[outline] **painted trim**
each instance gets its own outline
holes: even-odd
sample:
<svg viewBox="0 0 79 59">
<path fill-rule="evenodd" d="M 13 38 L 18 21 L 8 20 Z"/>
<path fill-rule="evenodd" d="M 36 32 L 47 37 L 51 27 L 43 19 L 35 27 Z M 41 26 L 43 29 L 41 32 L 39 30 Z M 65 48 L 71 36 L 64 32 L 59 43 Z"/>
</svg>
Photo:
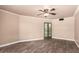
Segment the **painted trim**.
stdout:
<svg viewBox="0 0 79 59">
<path fill-rule="evenodd" d="M 18 43 L 22 42 L 33 41 L 39 40 L 43 40 L 43 38 L 39 38 L 35 39 L 31 39 L 27 40 L 22 39 L 21 41 L 21 39 L 17 41 L 13 42 L 0 45 L 0 47 L 4 47 L 7 46 Z"/>
<path fill-rule="evenodd" d="M 73 15 L 75 17 L 79 10 L 79 6 L 78 5 Z"/>
<path fill-rule="evenodd" d="M 19 16 L 19 14 L 14 13 L 6 10 L 0 9 L 0 11 L 11 14 Z"/>
<path fill-rule="evenodd" d="M 30 40 L 21 39 L 23 40 L 19 39 L 19 40 L 14 42 L 8 43 L 1 45 L 0 46 L 1 47 L 9 46 L 10 45 L 22 42 L 34 41 L 39 40 L 43 40 L 43 38 L 37 38 L 35 39 L 28 39 Z M 71 39 L 68 40 L 63 38 L 51 37 L 53 38 L 61 40 L 73 41 L 76 41 Z"/>
<path fill-rule="evenodd" d="M 73 39 L 63 38 L 55 37 L 51 37 L 53 38 L 61 40 L 73 41 L 76 41 Z"/>
</svg>

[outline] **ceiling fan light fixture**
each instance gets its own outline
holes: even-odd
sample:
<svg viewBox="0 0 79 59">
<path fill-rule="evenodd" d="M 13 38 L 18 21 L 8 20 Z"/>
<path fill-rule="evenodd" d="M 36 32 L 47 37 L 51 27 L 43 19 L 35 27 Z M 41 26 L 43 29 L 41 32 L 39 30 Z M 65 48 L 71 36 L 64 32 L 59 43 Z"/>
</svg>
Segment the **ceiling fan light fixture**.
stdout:
<svg viewBox="0 0 79 59">
<path fill-rule="evenodd" d="M 45 13 L 44 16 L 45 17 L 49 16 L 49 14 L 47 13 Z"/>
<path fill-rule="evenodd" d="M 54 15 L 55 17 L 56 13 L 52 11 L 54 11 L 57 9 L 53 8 L 50 8 L 52 9 L 46 8 L 45 9 L 41 9 L 38 11 L 44 12 L 38 15 L 44 14 L 43 15 L 44 17 L 48 17 L 50 15 Z"/>
</svg>

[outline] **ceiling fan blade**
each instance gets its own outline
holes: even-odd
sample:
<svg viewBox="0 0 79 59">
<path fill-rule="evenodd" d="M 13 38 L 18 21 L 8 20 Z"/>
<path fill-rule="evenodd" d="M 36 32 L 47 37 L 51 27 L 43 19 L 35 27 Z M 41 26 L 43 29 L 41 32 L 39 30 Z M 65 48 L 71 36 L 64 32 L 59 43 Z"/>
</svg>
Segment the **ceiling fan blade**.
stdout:
<svg viewBox="0 0 79 59">
<path fill-rule="evenodd" d="M 55 11 L 57 9 L 53 8 L 49 11 Z"/>
<path fill-rule="evenodd" d="M 37 10 L 43 12 L 45 11 L 42 10 Z"/>
<path fill-rule="evenodd" d="M 52 15 L 56 15 L 56 13 L 48 13 Z"/>
<path fill-rule="evenodd" d="M 45 13 L 41 13 L 36 15 L 38 15 L 38 16 L 43 14 Z"/>
</svg>

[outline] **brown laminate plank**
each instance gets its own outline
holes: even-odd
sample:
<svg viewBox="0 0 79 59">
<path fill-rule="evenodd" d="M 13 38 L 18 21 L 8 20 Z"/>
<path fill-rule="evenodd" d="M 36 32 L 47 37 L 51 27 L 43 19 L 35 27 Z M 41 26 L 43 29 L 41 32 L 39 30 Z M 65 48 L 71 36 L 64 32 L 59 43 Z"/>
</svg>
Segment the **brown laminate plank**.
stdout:
<svg viewBox="0 0 79 59">
<path fill-rule="evenodd" d="M 1 53 L 78 53 L 79 51 L 79 49 L 76 45 L 74 41 L 70 41 L 55 39 L 51 39 L 49 40 L 42 40 L 34 41 L 26 42 L 22 42 L 11 45 L 5 47 L 1 47 L 0 50 Z"/>
</svg>

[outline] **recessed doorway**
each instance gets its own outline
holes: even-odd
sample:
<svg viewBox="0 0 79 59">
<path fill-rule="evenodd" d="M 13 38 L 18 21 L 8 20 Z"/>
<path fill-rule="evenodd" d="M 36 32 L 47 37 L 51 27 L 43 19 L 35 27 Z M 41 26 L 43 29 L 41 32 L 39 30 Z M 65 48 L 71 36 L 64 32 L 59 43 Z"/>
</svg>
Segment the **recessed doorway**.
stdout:
<svg viewBox="0 0 79 59">
<path fill-rule="evenodd" d="M 44 39 L 51 39 L 52 37 L 52 22 L 44 22 Z"/>
</svg>

